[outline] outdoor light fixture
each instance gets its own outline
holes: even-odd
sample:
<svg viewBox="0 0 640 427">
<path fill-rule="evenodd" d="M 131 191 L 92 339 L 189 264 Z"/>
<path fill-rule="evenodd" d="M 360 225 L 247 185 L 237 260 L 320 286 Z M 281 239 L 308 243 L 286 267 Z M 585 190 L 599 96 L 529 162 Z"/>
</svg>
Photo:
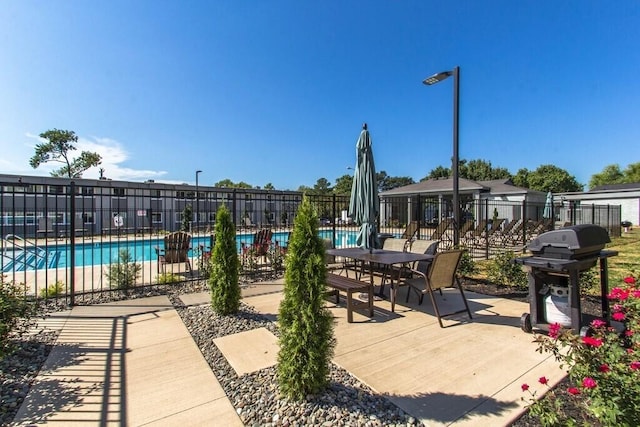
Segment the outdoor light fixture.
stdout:
<svg viewBox="0 0 640 427">
<path fill-rule="evenodd" d="M 454 95 L 453 106 L 453 158 L 452 163 L 453 185 L 453 197 L 454 235 L 453 243 L 455 248 L 459 246 L 460 209 L 459 202 L 459 112 L 459 91 L 460 67 L 456 66 L 452 71 L 444 71 L 433 75 L 423 80 L 423 84 L 428 85 L 432 85 L 453 76 L 454 80 L 453 97 Z"/>
<path fill-rule="evenodd" d="M 199 192 L 198 175 L 203 172 L 201 171 L 203 170 L 198 170 L 195 172 L 196 182 L 196 198 L 195 196 L 196 204 L 196 232 L 198 231 L 199 219 Z"/>
</svg>

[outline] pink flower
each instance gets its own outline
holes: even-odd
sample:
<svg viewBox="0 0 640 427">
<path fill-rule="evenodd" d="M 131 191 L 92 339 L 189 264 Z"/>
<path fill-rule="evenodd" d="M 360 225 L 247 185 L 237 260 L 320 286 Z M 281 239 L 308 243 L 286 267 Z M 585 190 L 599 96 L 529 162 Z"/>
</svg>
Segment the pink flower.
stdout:
<svg viewBox="0 0 640 427">
<path fill-rule="evenodd" d="M 580 394 L 580 390 L 577 388 L 575 387 L 571 387 L 567 390 L 569 394 L 574 395 L 578 395 Z"/>
<path fill-rule="evenodd" d="M 635 284 L 636 282 L 635 278 L 632 276 L 628 276 L 623 279 L 624 282 L 628 284 Z"/>
<path fill-rule="evenodd" d="M 527 391 L 529 389 L 529 385 L 525 383 L 521 385 L 522 391 Z"/>
<path fill-rule="evenodd" d="M 546 384 L 548 383 L 548 379 L 544 376 L 543 376 L 539 378 L 539 383 L 542 384 Z"/>
<path fill-rule="evenodd" d="M 606 322 L 600 319 L 596 319 L 591 322 L 591 326 L 595 328 L 598 328 L 606 326 Z"/>
<path fill-rule="evenodd" d="M 625 319 L 625 314 L 621 312 L 616 312 L 612 314 L 612 316 L 613 320 L 620 321 L 626 320 Z"/>
<path fill-rule="evenodd" d="M 554 323 L 549 326 L 549 334 L 548 332 L 549 337 L 553 338 L 554 339 L 558 338 L 560 332 L 561 326 L 559 323 Z"/>
<path fill-rule="evenodd" d="M 634 332 L 633 330 L 626 329 L 624 333 L 626 337 L 630 337 L 633 336 Z"/>
<path fill-rule="evenodd" d="M 628 290 L 624 290 L 620 288 L 616 287 L 617 288 L 613 288 L 608 296 L 609 299 L 617 299 L 622 301 L 623 300 L 627 299 L 629 296 L 629 292 Z"/>
<path fill-rule="evenodd" d="M 589 377 L 585 377 L 582 382 L 583 387 L 590 389 L 595 388 L 597 385 L 596 381 L 593 378 Z"/>
<path fill-rule="evenodd" d="M 601 364 L 598 370 L 603 373 L 609 372 L 610 369 L 608 365 L 606 364 Z"/>
<path fill-rule="evenodd" d="M 582 338 L 583 343 L 588 346 L 596 347 L 600 347 L 602 344 L 602 339 L 590 337 L 591 336 L 586 336 Z"/>
<path fill-rule="evenodd" d="M 638 361 L 633 361 L 635 362 L 631 362 L 630 367 L 631 370 L 636 370 L 640 369 L 640 362 Z"/>
<path fill-rule="evenodd" d="M 631 293 L 634 298 L 640 298 L 640 290 L 635 290 L 631 292 Z"/>
</svg>

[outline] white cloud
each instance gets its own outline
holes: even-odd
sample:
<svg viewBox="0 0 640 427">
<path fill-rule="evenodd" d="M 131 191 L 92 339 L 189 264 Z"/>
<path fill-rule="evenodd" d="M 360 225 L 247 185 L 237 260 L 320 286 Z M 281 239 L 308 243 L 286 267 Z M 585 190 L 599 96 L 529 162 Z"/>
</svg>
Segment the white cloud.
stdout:
<svg viewBox="0 0 640 427">
<path fill-rule="evenodd" d="M 157 179 L 167 174 L 167 171 L 144 170 L 134 169 L 122 166 L 129 158 L 129 154 L 121 143 L 109 138 L 93 136 L 89 138 L 79 137 L 76 150 L 71 154 L 79 154 L 83 151 L 97 152 L 103 158 L 100 166 L 91 168 L 83 173 L 83 178 L 96 179 L 100 176 L 99 169 L 104 168 L 106 177 L 114 180 L 125 180 L 140 181 L 150 179 Z M 29 166 L 29 159 L 33 156 L 36 144 L 47 141 L 36 135 L 27 132 L 25 136 L 31 141 L 23 144 L 15 144 L 6 151 L 0 159 L 0 169 L 3 173 L 19 175 L 26 175 L 49 176 L 52 170 L 58 169 L 62 164 L 55 162 L 43 163 L 38 168 L 34 169 Z"/>
</svg>

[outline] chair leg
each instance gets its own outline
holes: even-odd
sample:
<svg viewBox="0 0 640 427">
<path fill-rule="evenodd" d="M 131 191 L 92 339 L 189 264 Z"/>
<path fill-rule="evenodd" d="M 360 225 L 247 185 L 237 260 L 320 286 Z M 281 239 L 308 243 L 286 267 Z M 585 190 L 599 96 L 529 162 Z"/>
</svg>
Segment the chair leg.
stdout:
<svg viewBox="0 0 640 427">
<path fill-rule="evenodd" d="M 472 319 L 472 315 L 470 309 L 465 295 L 464 294 L 462 287 L 458 278 L 456 276 L 456 279 L 457 285 L 461 295 L 467 312 L 470 318 L 471 319 Z"/>
<path fill-rule="evenodd" d="M 433 291 L 429 285 L 428 286 L 428 292 L 434 308 L 435 313 L 441 328 L 444 328 L 441 317 L 439 309 L 437 305 Z"/>
</svg>

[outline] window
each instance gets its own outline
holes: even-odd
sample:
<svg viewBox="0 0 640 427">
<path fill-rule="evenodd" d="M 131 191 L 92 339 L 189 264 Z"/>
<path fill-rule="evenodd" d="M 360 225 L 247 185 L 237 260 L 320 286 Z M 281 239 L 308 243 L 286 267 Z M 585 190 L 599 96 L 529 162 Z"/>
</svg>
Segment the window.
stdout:
<svg viewBox="0 0 640 427">
<path fill-rule="evenodd" d="M 176 191 L 176 199 L 185 199 L 185 192 L 183 191 Z"/>
<path fill-rule="evenodd" d="M 60 185 L 49 185 L 49 194 L 64 194 L 64 187 Z"/>
<path fill-rule="evenodd" d="M 125 197 L 125 188 L 113 188 L 113 196 L 116 197 Z"/>
<path fill-rule="evenodd" d="M 152 212 L 151 219 L 152 223 L 158 224 L 163 222 L 163 218 L 162 212 Z"/>
<path fill-rule="evenodd" d="M 66 223 L 66 213 L 50 212 L 46 216 L 52 220 L 53 224 L 60 225 L 65 225 Z"/>
<path fill-rule="evenodd" d="M 83 224 L 94 224 L 95 222 L 94 212 L 84 212 L 80 214 L 78 219 L 81 219 Z"/>
<path fill-rule="evenodd" d="M 161 198 L 161 190 L 155 189 L 154 189 L 150 191 L 151 195 L 151 198 Z"/>
<path fill-rule="evenodd" d="M 82 187 L 81 190 L 81 194 L 84 196 L 90 196 L 94 194 L 94 188 L 92 187 Z"/>
<path fill-rule="evenodd" d="M 216 219 L 216 213 L 214 212 L 209 212 L 208 215 L 208 222 L 211 223 L 215 223 Z"/>
</svg>

